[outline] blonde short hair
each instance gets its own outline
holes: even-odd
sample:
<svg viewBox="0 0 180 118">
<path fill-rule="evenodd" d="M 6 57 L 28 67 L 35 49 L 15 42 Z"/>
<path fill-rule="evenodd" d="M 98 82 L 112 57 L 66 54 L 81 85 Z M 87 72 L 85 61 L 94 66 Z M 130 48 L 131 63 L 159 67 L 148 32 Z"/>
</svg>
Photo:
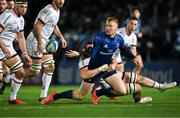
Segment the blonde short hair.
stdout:
<svg viewBox="0 0 180 118">
<path fill-rule="evenodd" d="M 112 21 L 118 24 L 119 24 L 119 22 L 117 18 L 115 17 L 108 17 L 106 20 L 106 22 L 111 22 Z"/>
</svg>

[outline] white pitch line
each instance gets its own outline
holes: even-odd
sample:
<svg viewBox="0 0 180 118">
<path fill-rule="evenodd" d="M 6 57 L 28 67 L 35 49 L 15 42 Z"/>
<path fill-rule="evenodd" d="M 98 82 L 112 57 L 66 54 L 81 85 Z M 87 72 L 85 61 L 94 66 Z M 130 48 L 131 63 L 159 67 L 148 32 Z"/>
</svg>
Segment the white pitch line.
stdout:
<svg viewBox="0 0 180 118">
<path fill-rule="evenodd" d="M 0 107 L 0 110 L 22 110 L 37 109 L 56 109 L 54 108 L 63 109 L 80 108 L 84 108 L 88 106 L 73 106 L 75 107 L 71 106 L 43 106 L 45 107 L 37 106 L 33 106 L 35 107 L 31 106 L 26 107 L 20 106 L 22 107 Z M 131 105 L 125 105 L 119 104 L 121 105 L 107 106 L 103 105 L 105 106 L 102 105 L 92 105 L 87 107 L 90 108 L 113 108 L 128 107 L 143 107 L 141 106 L 145 107 L 143 106 L 149 107 L 153 105 L 151 104 L 145 104 Z"/>
</svg>

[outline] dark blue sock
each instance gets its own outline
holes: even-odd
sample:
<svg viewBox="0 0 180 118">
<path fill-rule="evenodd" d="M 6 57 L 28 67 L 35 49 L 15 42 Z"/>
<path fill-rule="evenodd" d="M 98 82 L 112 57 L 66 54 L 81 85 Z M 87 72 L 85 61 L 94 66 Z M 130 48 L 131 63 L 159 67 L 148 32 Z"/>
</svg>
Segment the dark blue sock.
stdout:
<svg viewBox="0 0 180 118">
<path fill-rule="evenodd" d="M 116 96 L 118 95 L 114 93 L 112 88 L 105 88 L 107 89 L 103 88 L 99 90 L 96 90 L 96 94 L 98 97 L 101 96 L 105 95 L 106 96 L 111 97 Z"/>
<path fill-rule="evenodd" d="M 64 98 L 68 99 L 72 99 L 73 98 L 72 94 L 73 96 L 73 90 L 67 90 L 67 91 L 60 93 L 54 95 L 53 98 L 55 100 Z"/>
</svg>

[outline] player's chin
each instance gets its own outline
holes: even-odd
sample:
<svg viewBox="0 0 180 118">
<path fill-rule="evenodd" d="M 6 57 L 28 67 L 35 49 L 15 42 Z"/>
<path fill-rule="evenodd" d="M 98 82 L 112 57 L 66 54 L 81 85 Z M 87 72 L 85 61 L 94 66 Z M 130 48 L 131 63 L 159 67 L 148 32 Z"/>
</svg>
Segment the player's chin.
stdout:
<svg viewBox="0 0 180 118">
<path fill-rule="evenodd" d="M 106 35 L 109 36 L 111 36 L 111 32 L 107 31 L 106 30 Z"/>
<path fill-rule="evenodd" d="M 27 13 L 25 12 L 24 12 L 20 15 L 25 15 Z"/>
</svg>

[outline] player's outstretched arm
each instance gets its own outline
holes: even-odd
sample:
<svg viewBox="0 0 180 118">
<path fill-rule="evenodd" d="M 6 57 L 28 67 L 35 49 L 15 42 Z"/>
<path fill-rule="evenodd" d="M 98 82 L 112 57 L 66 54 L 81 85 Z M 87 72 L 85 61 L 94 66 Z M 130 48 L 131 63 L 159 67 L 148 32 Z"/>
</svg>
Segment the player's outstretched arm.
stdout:
<svg viewBox="0 0 180 118">
<path fill-rule="evenodd" d="M 79 52 L 73 50 L 69 50 L 65 52 L 65 55 L 70 58 L 75 58 L 80 56 Z"/>
</svg>

